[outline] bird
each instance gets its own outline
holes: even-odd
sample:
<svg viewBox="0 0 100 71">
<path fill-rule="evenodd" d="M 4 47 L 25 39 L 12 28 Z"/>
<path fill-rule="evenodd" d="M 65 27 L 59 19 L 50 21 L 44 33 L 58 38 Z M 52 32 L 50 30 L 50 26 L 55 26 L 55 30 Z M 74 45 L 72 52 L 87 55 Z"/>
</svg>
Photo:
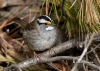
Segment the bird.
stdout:
<svg viewBox="0 0 100 71">
<path fill-rule="evenodd" d="M 36 52 L 37 51 L 44 51 L 51 48 L 56 45 L 61 43 L 62 42 L 61 38 L 62 40 L 62 37 L 59 29 L 58 29 L 53 21 L 49 16 L 45 15 L 40 15 L 42 16 L 38 16 L 35 20 L 30 23 L 27 23 L 27 25 L 22 27 L 26 27 L 22 30 L 21 34 L 22 33 L 23 38 L 25 42 L 28 46 L 29 48 Z M 23 25 L 24 24 L 26 24 L 26 22 L 18 18 L 14 18 L 13 21 L 17 23 L 19 23 Z M 55 66 L 56 65 L 48 64 L 51 66 L 55 69 L 58 70 Z"/>
<path fill-rule="evenodd" d="M 23 33 L 23 38 L 25 42 L 28 46 L 30 48 L 34 51 L 44 51 L 48 49 L 49 49 L 55 45 L 58 39 L 58 34 L 59 36 L 58 31 L 58 30 L 53 21 L 49 16 L 45 15 L 40 15 L 42 16 L 37 17 L 34 21 L 26 25 L 26 28 L 24 29 L 22 35 Z"/>
</svg>

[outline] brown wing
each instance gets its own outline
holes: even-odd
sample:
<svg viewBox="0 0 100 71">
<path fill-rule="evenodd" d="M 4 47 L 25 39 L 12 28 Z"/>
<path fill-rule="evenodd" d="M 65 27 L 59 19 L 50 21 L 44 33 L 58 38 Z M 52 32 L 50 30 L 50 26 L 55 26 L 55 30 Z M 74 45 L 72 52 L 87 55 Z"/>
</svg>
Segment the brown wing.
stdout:
<svg viewBox="0 0 100 71">
<path fill-rule="evenodd" d="M 12 19 L 12 21 L 20 25 L 21 25 L 21 27 L 25 30 L 33 30 L 34 28 L 34 24 L 36 21 L 36 19 L 30 23 L 28 23 L 21 19 L 16 17 L 17 18 Z"/>
<path fill-rule="evenodd" d="M 26 26 L 25 30 L 31 30 L 35 29 L 34 25 L 36 21 L 36 18 L 35 20 L 28 24 Z"/>
<path fill-rule="evenodd" d="M 16 23 L 22 27 L 23 30 L 26 26 L 27 24 L 28 23 L 23 20 L 17 17 L 11 20 Z"/>
</svg>

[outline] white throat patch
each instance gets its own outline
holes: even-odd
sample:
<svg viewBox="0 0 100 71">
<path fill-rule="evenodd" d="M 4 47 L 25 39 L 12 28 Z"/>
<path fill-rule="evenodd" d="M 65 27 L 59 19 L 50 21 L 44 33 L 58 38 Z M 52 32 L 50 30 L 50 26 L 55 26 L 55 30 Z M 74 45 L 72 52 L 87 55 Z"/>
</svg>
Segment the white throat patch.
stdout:
<svg viewBox="0 0 100 71">
<path fill-rule="evenodd" d="M 50 31 L 54 29 L 54 27 L 50 26 L 49 26 L 45 29 L 48 31 Z"/>
</svg>

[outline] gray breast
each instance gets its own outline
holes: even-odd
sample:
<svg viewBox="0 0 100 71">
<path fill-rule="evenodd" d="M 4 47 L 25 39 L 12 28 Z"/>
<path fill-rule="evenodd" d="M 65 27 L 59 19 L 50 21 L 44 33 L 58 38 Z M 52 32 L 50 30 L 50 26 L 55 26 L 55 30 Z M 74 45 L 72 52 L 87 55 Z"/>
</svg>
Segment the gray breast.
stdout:
<svg viewBox="0 0 100 71">
<path fill-rule="evenodd" d="M 36 51 L 43 51 L 52 47 L 55 43 L 57 39 L 58 34 L 57 33 L 56 29 L 53 29 L 53 30 L 46 32 L 44 32 L 40 30 L 39 31 L 37 30 L 31 30 L 31 32 L 29 31 L 25 31 L 23 32 L 23 36 L 25 40 L 25 41 L 31 49 L 32 49 Z"/>
</svg>

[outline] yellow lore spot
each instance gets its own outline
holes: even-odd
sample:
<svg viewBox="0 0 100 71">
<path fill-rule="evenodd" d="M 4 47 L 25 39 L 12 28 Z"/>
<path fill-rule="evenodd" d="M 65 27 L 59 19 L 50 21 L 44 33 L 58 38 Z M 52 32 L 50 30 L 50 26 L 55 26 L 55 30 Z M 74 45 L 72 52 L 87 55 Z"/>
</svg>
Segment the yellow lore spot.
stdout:
<svg viewBox="0 0 100 71">
<path fill-rule="evenodd" d="M 50 25 L 52 23 L 50 21 L 46 21 L 46 24 Z"/>
</svg>

